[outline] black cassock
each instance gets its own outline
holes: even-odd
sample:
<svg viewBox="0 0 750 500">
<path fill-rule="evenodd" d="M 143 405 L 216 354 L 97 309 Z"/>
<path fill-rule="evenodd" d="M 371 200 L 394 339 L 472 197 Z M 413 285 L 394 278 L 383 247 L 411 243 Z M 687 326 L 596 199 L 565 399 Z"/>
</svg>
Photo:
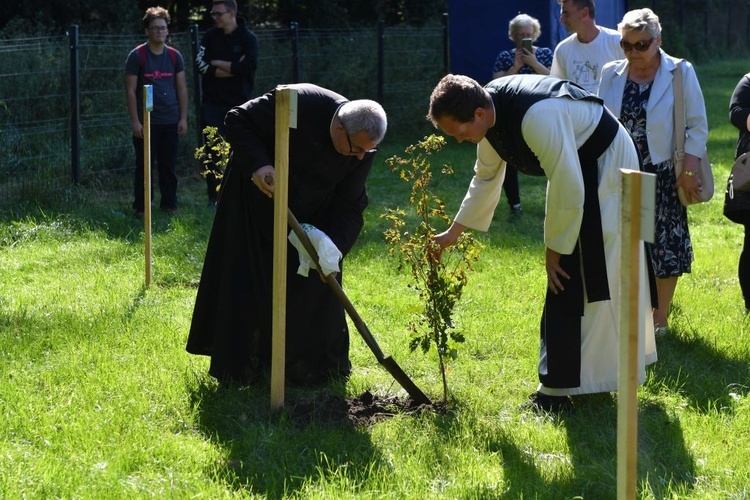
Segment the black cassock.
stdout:
<svg viewBox="0 0 750 500">
<path fill-rule="evenodd" d="M 271 92 L 233 109 L 226 116 L 227 133 L 233 155 L 225 173 L 207 250 L 186 349 L 190 353 L 211 356 L 209 373 L 221 381 L 248 383 L 269 369 L 272 330 L 273 200 L 261 193 L 251 180 L 252 174 L 261 166 L 274 164 L 275 120 L 275 94 Z M 365 182 L 372 165 L 374 154 L 366 154 L 363 160 L 340 154 L 335 150 L 330 133 L 330 126 L 337 110 L 348 99 L 329 90 L 309 84 L 290 85 L 297 91 L 297 127 L 290 129 L 289 174 L 289 207 L 300 223 L 309 223 L 326 233 L 345 256 L 353 245 L 363 225 L 363 212 L 368 203 Z M 330 377 L 350 374 L 349 335 L 343 306 L 313 269 L 307 278 L 297 274 L 298 252 L 288 243 L 287 252 L 286 378 L 293 383 L 306 385 L 324 382 Z"/>
</svg>

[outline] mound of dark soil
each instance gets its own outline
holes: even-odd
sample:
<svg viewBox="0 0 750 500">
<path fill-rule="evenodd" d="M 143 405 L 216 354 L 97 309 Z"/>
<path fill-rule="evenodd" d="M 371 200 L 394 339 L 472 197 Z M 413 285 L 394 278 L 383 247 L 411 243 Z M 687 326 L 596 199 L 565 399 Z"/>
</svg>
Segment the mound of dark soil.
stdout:
<svg viewBox="0 0 750 500">
<path fill-rule="evenodd" d="M 428 412 L 443 414 L 448 412 L 446 405 L 442 403 L 421 404 L 417 405 L 409 398 L 400 398 L 396 396 L 379 396 L 367 391 L 355 397 L 342 398 L 327 390 L 309 397 L 286 400 L 285 408 L 286 414 L 299 425 L 306 425 L 313 422 L 325 425 L 331 425 L 350 424 L 356 426 L 367 426 L 396 415 L 412 415 Z"/>
</svg>

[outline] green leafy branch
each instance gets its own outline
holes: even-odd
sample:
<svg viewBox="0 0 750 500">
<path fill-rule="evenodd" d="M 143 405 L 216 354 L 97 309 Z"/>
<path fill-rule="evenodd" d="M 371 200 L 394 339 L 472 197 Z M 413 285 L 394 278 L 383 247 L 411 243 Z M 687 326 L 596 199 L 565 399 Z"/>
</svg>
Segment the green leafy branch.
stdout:
<svg viewBox="0 0 750 500">
<path fill-rule="evenodd" d="M 204 167 L 200 174 L 205 176 L 211 171 L 217 179 L 221 179 L 228 163 L 231 151 L 231 146 L 218 131 L 218 127 L 208 126 L 203 129 L 204 140 L 204 144 L 196 148 L 194 152 L 194 157 L 201 162 Z"/>
<path fill-rule="evenodd" d="M 468 231 L 461 234 L 456 244 L 440 252 L 440 248 L 433 238 L 437 233 L 435 225 L 444 227 L 452 222 L 445 210 L 445 204 L 429 189 L 434 176 L 429 156 L 443 149 L 446 143 L 445 138 L 433 134 L 416 144 L 406 147 L 404 156 L 393 156 L 386 161 L 392 171 L 398 173 L 400 179 L 411 185 L 410 203 L 416 214 L 416 227 L 410 232 L 406 213 L 402 208 L 388 209 L 380 216 L 391 223 L 391 227 L 383 232 L 391 255 L 398 258 L 400 270 L 408 265 L 413 281 L 412 288 L 416 290 L 424 308 L 409 321 L 410 340 L 409 347 L 413 351 L 419 348 L 426 354 L 434 344 L 438 355 L 438 361 L 443 383 L 444 402 L 447 398 L 446 360 L 457 358 L 457 344 L 465 341 L 464 334 L 455 328 L 453 314 L 467 281 L 467 272 L 473 269 L 472 264 L 478 259 L 481 246 Z M 441 175 L 453 175 L 453 170 L 450 165 L 443 165 L 440 171 Z"/>
</svg>

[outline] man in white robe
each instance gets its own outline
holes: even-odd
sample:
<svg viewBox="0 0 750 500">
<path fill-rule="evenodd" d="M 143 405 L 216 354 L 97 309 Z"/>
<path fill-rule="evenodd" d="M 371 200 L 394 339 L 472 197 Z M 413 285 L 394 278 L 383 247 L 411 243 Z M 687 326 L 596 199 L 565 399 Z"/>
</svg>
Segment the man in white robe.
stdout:
<svg viewBox="0 0 750 500">
<path fill-rule="evenodd" d="M 620 168 L 639 170 L 639 157 L 629 134 L 605 108 L 602 101 L 571 82 L 538 75 L 519 75 L 492 81 L 485 88 L 466 76 L 446 75 L 431 94 L 429 117 L 434 125 L 460 142 L 467 140 L 477 144 L 475 173 L 459 211 L 449 229 L 434 238 L 442 248 L 454 244 L 466 228 L 487 231 L 499 199 L 507 161 L 517 165 L 521 172 L 548 177 L 544 227 L 548 286 L 542 318 L 538 390 L 529 397 L 532 407 L 546 411 L 567 411 L 573 408 L 568 396 L 614 391 L 618 383 L 620 218 L 621 180 Z M 657 361 L 645 254 L 642 247 L 637 261 L 641 272 L 639 296 L 639 384 L 645 380 L 645 365 Z M 580 257 L 581 252 L 587 256 L 585 263 Z M 591 264 L 600 257 L 601 265 Z"/>
</svg>

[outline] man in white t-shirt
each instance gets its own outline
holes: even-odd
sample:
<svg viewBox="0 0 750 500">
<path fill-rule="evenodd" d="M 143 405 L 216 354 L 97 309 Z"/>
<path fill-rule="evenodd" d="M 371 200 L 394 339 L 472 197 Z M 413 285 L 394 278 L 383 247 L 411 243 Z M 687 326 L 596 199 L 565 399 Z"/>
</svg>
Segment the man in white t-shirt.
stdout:
<svg viewBox="0 0 750 500">
<path fill-rule="evenodd" d="M 595 4 L 593 0 L 557 0 L 561 7 L 560 22 L 565 25 L 567 31 L 572 34 L 558 44 L 555 50 L 551 70 L 551 75 L 570 80 L 578 84 L 591 93 L 596 94 L 599 82 L 602 67 L 608 62 L 626 58 L 620 44 L 621 36 L 618 31 L 595 25 Z"/>
</svg>

